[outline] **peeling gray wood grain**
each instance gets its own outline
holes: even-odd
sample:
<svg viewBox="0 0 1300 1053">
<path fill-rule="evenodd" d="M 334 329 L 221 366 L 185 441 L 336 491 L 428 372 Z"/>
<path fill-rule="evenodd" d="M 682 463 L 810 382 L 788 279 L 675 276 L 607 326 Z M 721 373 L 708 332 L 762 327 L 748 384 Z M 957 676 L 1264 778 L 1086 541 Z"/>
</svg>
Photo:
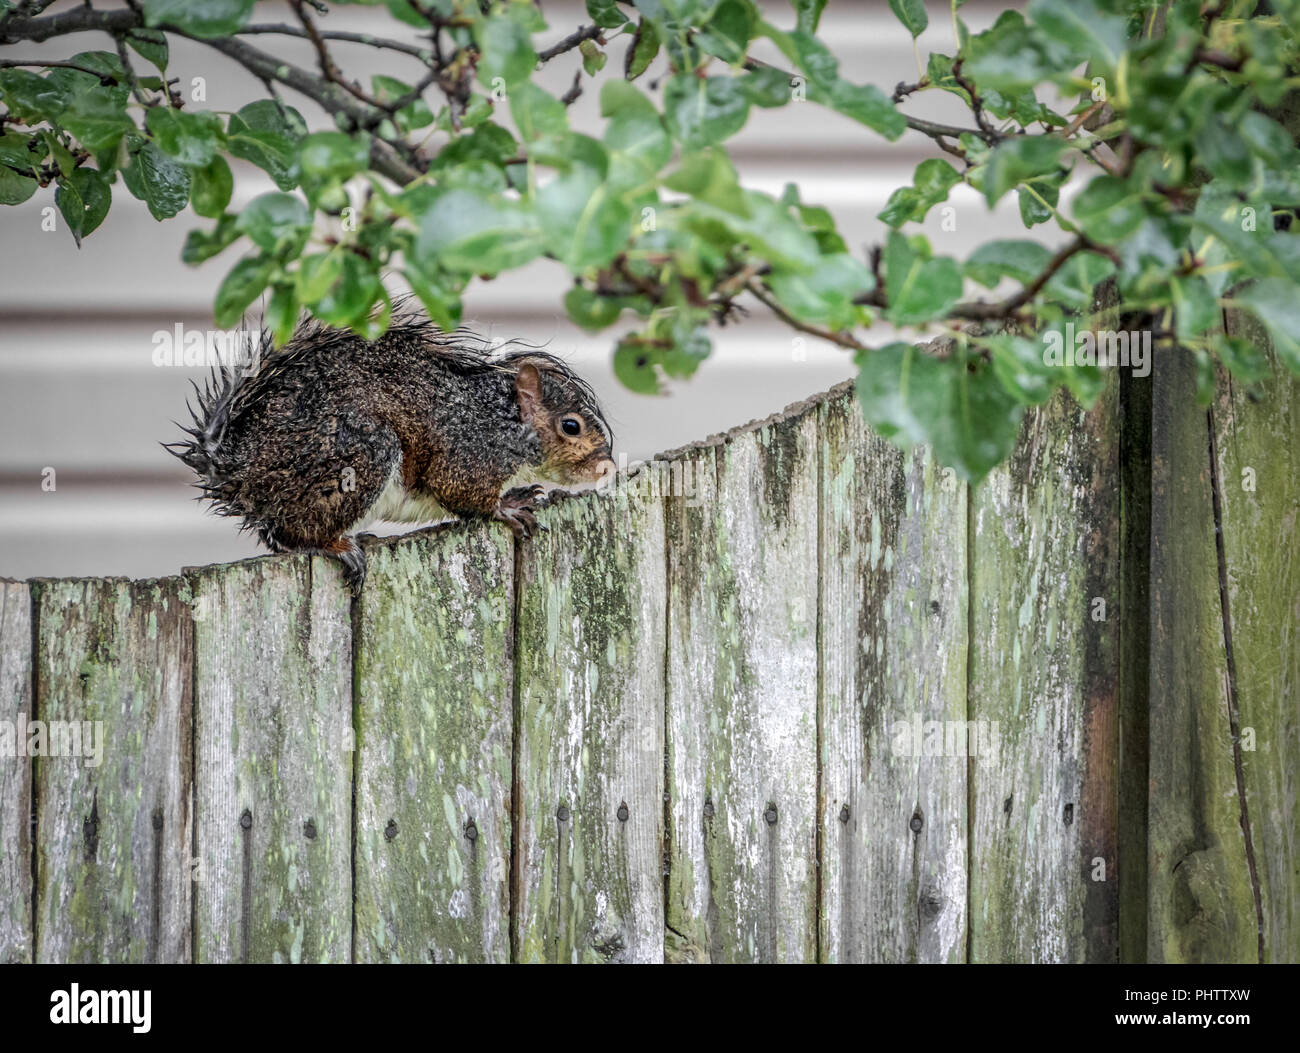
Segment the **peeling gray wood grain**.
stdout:
<svg viewBox="0 0 1300 1053">
<path fill-rule="evenodd" d="M 191 626 L 184 581 L 173 578 L 133 583 L 119 579 L 42 582 L 39 586 L 36 713 L 50 731 L 49 754 L 55 753 L 53 721 L 80 732 L 80 745 L 63 735 L 56 755 L 37 756 L 37 960 L 44 962 L 182 962 L 190 960 L 191 730 Z M 94 742 L 103 744 L 97 765 Z"/>
<path fill-rule="evenodd" d="M 978 486 L 972 499 L 970 720 L 997 724 L 998 749 L 971 766 L 973 812 L 970 855 L 972 961 L 1057 962 L 1115 960 L 1118 869 L 1116 855 L 1117 802 L 1119 573 L 1118 383 L 1111 382 L 1094 408 L 1084 413 L 1063 391 L 1048 405 L 1029 412 L 1013 457 Z"/>
<path fill-rule="evenodd" d="M 663 512 L 659 501 L 628 484 L 576 499 L 561 498 L 539 517 L 550 529 L 521 544 L 516 582 L 518 611 L 515 642 L 517 689 L 517 960 L 527 962 L 655 962 L 663 959 L 664 931 L 662 884 L 663 788 L 663 694 L 665 621 Z"/>
<path fill-rule="evenodd" d="M 355 854 L 356 896 L 355 961 L 509 962 L 509 898 L 512 689 L 510 632 L 513 615 L 513 549 L 508 533 L 476 523 L 472 528 L 445 529 L 369 550 L 370 571 L 358 607 L 355 684 L 358 733 Z"/>
<path fill-rule="evenodd" d="M 351 810 L 353 751 L 350 600 L 334 560 L 300 557 L 255 560 L 191 572 L 195 633 L 195 774 L 198 872 L 195 876 L 196 957 L 200 962 L 343 962 L 351 958 Z"/>
<path fill-rule="evenodd" d="M 1206 408 L 1196 403 L 1195 361 L 1180 351 L 1155 354 L 1152 405 L 1152 513 L 1149 716 L 1150 742 L 1148 960 L 1152 962 L 1255 961 L 1258 935 L 1232 760 L 1229 684 L 1217 574 L 1213 492 Z"/>
<path fill-rule="evenodd" d="M 873 433 L 864 421 L 850 385 L 844 385 L 821 405 L 822 485 L 821 631 L 822 729 L 822 960 L 832 962 L 961 962 L 966 956 L 967 755 L 998 747 L 966 726 L 967 620 L 966 553 L 966 486 L 919 449 L 906 455 Z"/>
<path fill-rule="evenodd" d="M 1237 744 L 1231 759 L 1247 795 L 1243 803 L 1238 795 L 1239 827 L 1250 832 L 1247 878 L 1264 920 L 1260 957 L 1267 962 L 1300 962 L 1300 731 L 1300 438 L 1300 382 L 1268 351 L 1271 375 L 1251 390 L 1221 373 L 1212 414 L 1221 517 L 1222 565 L 1228 597 L 1223 623 L 1231 638 L 1228 704 L 1236 710 Z M 1268 335 L 1248 313 L 1232 311 L 1226 317 L 1228 332 L 1269 349 Z"/>
<path fill-rule="evenodd" d="M 32 887 L 30 827 L 32 769 L 24 735 L 21 741 L 14 740 L 12 752 L 0 751 L 0 889 L 5 891 L 0 907 L 0 963 L 30 962 L 32 955 Z M 0 717 L 16 736 L 20 720 L 32 720 L 32 632 L 30 587 L 24 583 L 0 580 Z"/>
<path fill-rule="evenodd" d="M 669 573 L 668 727 L 670 816 L 668 924 L 682 939 L 716 962 L 803 962 L 816 957 L 817 655 L 818 567 L 817 410 L 806 403 L 775 419 L 681 454 L 694 493 L 675 496 L 668 501 Z"/>
</svg>

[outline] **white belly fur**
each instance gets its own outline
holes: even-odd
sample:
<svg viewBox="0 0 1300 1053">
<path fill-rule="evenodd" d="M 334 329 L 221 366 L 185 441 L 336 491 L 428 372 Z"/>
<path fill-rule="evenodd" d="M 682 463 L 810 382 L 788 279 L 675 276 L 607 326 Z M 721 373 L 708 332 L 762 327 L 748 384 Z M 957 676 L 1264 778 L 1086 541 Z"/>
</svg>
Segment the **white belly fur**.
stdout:
<svg viewBox="0 0 1300 1053">
<path fill-rule="evenodd" d="M 402 481 L 402 463 L 399 457 L 378 499 L 361 521 L 353 526 L 354 531 L 380 520 L 390 522 L 403 523 L 434 522 L 456 517 L 434 499 L 425 495 L 416 495 L 407 490 Z"/>
</svg>

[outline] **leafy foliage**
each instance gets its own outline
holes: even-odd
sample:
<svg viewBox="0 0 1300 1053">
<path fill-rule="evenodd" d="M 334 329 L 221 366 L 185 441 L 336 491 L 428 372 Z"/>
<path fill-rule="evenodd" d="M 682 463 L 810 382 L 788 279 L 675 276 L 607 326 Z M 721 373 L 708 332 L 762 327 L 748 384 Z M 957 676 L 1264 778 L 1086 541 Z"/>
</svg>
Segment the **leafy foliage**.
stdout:
<svg viewBox="0 0 1300 1053">
<path fill-rule="evenodd" d="M 1294 97 L 1300 0 L 1206 5 L 1196 0 L 1034 0 L 973 35 L 952 0 L 952 53 L 918 49 L 948 33 L 918 1 L 890 0 L 902 45 L 916 40 L 921 77 L 888 93 L 849 77 L 817 34 L 826 0 L 793 0 L 785 26 L 770 23 L 752 0 L 587 0 L 588 24 L 545 50 L 536 41 L 548 26 L 532 0 L 354 0 L 387 8 L 394 29 L 363 40 L 407 64 L 362 87 L 337 67 L 328 15 L 294 0 L 295 22 L 279 31 L 312 42 L 320 69 L 292 66 L 266 48 L 270 35 L 250 32 L 254 0 L 151 0 L 110 11 L 84 7 L 52 17 L 0 0 L 0 44 L 16 46 L 89 29 L 108 33 L 117 47 L 45 62 L 0 59 L 0 204 L 22 204 L 47 187 L 77 244 L 99 228 L 124 189 L 161 221 L 189 208 L 211 223 L 190 233 L 182 258 L 192 264 L 241 250 L 215 295 L 216 321 L 229 325 L 261 297 L 277 340 L 287 339 L 301 310 L 372 337 L 384 329 L 392 304 L 382 276 L 398 271 L 440 326 L 456 326 L 466 285 L 546 257 L 574 278 L 563 305 L 576 324 L 593 331 L 623 326 L 614 351 L 615 374 L 633 391 L 657 392 L 665 378 L 688 378 L 709 355 L 711 326 L 731 321 L 741 298 L 753 295 L 790 325 L 854 350 L 866 417 L 902 445 L 925 442 L 966 477 L 978 480 L 1011 450 L 1023 412 L 1065 386 L 1086 403 L 1101 387 L 1095 366 L 1046 364 L 1042 346 L 1070 320 L 1086 329 L 1098 282 L 1112 281 L 1122 318 L 1252 384 L 1267 375 L 1261 350 L 1223 333 L 1223 310 L 1240 307 L 1259 318 L 1284 365 L 1300 374 L 1300 236 L 1291 229 L 1300 200 Z M 861 259 L 843 241 L 830 214 L 789 188 L 778 198 L 742 186 L 725 146 L 759 110 L 791 106 L 838 113 L 864 134 L 896 140 L 910 127 L 951 155 L 924 161 L 881 211 L 883 242 Z M 178 37 L 202 41 L 265 81 L 307 95 L 333 115 L 336 127 L 314 132 L 279 92 L 228 114 L 184 96 L 169 45 Z M 1014 193 L 1023 226 L 1053 231 L 1049 239 L 1002 237 L 958 261 L 910 231 L 964 183 L 993 207 Z M 950 334 L 950 352 L 935 355 L 903 343 L 867 349 L 853 333 L 877 320 Z M 925 90 L 953 94 L 971 111 L 963 126 L 939 125 L 907 115 L 909 97 Z M 233 159 L 260 167 L 276 187 L 235 211 Z M 602 126 L 572 128 L 567 104 L 596 79 Z M 575 86 L 560 99 L 535 83 L 536 71 L 571 54 Z M 1081 186 L 1067 207 L 1060 191 L 1071 178 Z M 1008 284 L 1002 300 L 971 298 Z M 1064 113 L 1049 100 L 1080 99 Z"/>
</svg>

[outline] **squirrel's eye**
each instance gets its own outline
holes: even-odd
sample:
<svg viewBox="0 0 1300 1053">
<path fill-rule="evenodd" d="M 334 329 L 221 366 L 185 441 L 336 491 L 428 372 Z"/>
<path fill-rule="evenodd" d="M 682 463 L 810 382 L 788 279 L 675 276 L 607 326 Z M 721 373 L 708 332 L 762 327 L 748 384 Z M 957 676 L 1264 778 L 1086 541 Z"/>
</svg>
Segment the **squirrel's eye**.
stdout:
<svg viewBox="0 0 1300 1053">
<path fill-rule="evenodd" d="M 566 436 L 576 437 L 580 435 L 582 431 L 582 424 L 579 418 L 572 416 L 567 416 L 562 419 L 560 423 L 561 430 Z"/>
</svg>

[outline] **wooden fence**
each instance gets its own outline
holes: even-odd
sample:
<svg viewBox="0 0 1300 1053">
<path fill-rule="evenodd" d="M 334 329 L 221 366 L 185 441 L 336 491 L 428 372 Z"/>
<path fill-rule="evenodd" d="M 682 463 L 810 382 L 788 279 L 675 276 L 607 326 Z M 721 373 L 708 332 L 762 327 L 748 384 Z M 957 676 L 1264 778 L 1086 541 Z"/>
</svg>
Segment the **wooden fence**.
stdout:
<svg viewBox="0 0 1300 1053">
<path fill-rule="evenodd" d="M 973 492 L 919 451 L 905 456 L 866 429 L 847 386 L 764 421 L 677 451 L 605 492 L 558 500 L 542 517 L 550 531 L 519 545 L 499 526 L 451 526 L 372 545 L 365 592 L 353 603 L 328 559 L 268 557 L 153 581 L 49 580 L 0 584 L 0 729 L 11 729 L 0 766 L 0 961 L 1239 961 L 1300 959 L 1300 558 L 1296 554 L 1300 387 L 1278 381 L 1257 402 L 1225 382 L 1207 415 L 1187 360 L 1164 358 L 1149 381 L 1123 378 L 1086 414 L 1064 397 L 1029 416 L 1013 459 Z"/>
</svg>

